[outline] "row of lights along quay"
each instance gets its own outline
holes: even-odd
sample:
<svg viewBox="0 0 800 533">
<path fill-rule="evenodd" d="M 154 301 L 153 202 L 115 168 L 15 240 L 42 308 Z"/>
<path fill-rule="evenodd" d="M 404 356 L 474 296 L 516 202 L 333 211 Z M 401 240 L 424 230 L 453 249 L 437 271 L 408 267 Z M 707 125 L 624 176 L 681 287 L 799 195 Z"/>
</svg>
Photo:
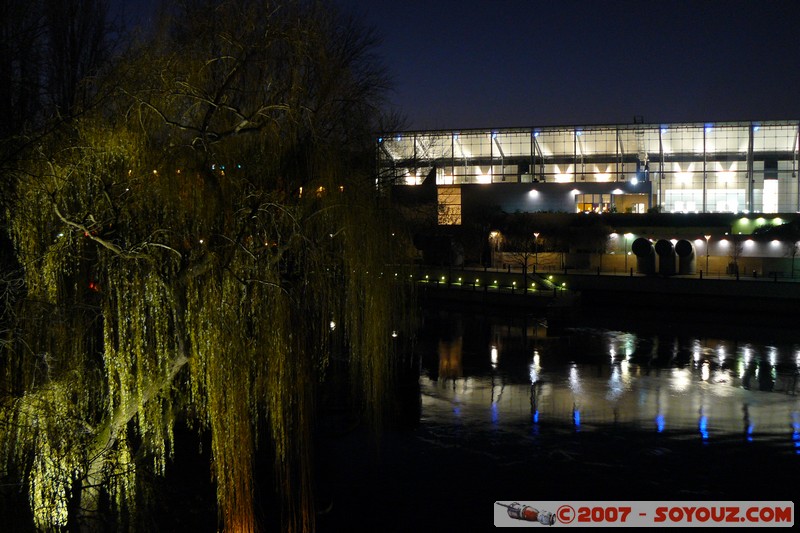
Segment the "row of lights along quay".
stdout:
<svg viewBox="0 0 800 533">
<path fill-rule="evenodd" d="M 796 264 L 800 245 L 793 230 L 797 223 L 790 215 L 785 217 L 740 216 L 729 226 L 693 224 L 684 230 L 666 229 L 630 224 L 608 234 L 602 252 L 582 253 L 569 249 L 555 250 L 545 231 L 532 232 L 529 250 L 515 250 L 513 244 L 521 242 L 494 230 L 486 237 L 491 251 L 483 265 L 416 265 L 409 276 L 428 297 L 455 301 L 517 306 L 532 310 L 554 307 L 580 309 L 597 303 L 622 309 L 648 308 L 703 312 L 722 317 L 727 315 L 791 318 L 797 316 L 800 300 L 800 272 Z"/>
<path fill-rule="evenodd" d="M 547 311 L 548 318 L 567 318 L 583 308 L 593 308 L 596 304 L 632 310 L 641 309 L 705 313 L 709 319 L 715 316 L 730 316 L 745 319 L 756 316 L 772 321 L 776 319 L 793 321 L 797 316 L 800 299 L 800 284 L 777 278 L 751 278 L 713 279 L 690 276 L 649 276 L 634 272 L 627 275 L 570 270 L 551 273 L 523 273 L 518 270 L 478 268 L 421 267 L 407 278 L 416 284 L 424 298 L 470 304 L 490 305 L 524 309 L 530 311 Z"/>
</svg>

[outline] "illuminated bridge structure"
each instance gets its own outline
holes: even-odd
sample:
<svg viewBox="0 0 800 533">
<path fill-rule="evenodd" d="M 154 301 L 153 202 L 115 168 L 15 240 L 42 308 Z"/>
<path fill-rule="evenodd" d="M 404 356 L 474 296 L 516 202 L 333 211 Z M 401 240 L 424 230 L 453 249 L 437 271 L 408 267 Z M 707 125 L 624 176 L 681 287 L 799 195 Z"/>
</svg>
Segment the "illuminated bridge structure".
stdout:
<svg viewBox="0 0 800 533">
<path fill-rule="evenodd" d="M 460 224 L 470 207 L 499 205 L 505 212 L 620 212 L 641 213 L 654 210 L 669 213 L 800 213 L 800 182 L 798 156 L 800 149 L 800 120 L 784 121 L 602 125 L 436 131 L 413 131 L 389 133 L 377 138 L 379 185 L 391 185 L 401 195 L 436 198 L 440 224 Z"/>
</svg>

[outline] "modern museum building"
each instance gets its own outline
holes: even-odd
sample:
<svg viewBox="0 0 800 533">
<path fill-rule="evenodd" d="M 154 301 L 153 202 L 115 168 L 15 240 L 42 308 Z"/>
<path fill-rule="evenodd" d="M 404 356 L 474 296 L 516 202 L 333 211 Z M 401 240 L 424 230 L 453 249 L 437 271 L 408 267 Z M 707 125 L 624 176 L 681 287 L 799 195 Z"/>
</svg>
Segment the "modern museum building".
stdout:
<svg viewBox="0 0 800 533">
<path fill-rule="evenodd" d="M 463 213 L 476 204 L 495 205 L 507 212 L 728 213 L 800 213 L 800 178 L 798 168 L 800 120 L 773 121 L 647 124 L 639 120 L 631 124 L 400 132 L 383 135 L 377 139 L 378 161 L 381 183 L 399 186 L 413 195 L 412 187 L 435 187 L 440 224 L 460 224 Z"/>
</svg>

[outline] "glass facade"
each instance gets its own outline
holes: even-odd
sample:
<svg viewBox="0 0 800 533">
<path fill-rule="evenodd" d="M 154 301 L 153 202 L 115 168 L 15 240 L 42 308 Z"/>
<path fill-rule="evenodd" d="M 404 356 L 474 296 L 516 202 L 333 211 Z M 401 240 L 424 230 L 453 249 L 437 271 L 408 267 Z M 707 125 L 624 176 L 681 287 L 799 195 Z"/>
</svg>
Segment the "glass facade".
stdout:
<svg viewBox="0 0 800 533">
<path fill-rule="evenodd" d="M 628 203 L 627 211 L 642 212 L 655 207 L 664 212 L 709 212 L 760 213 L 800 212 L 800 190 L 798 172 L 800 121 L 657 124 L 642 124 L 485 130 L 401 132 L 380 137 L 377 142 L 381 184 L 416 186 L 432 180 L 437 186 L 461 186 L 479 184 L 531 184 L 531 194 L 546 196 L 559 190 L 555 184 L 574 184 L 574 211 L 614 211 L 618 202 Z M 621 184 L 639 185 L 639 197 L 631 199 L 620 188 Z M 578 194 L 581 184 L 605 184 L 592 186 L 591 194 Z"/>
</svg>

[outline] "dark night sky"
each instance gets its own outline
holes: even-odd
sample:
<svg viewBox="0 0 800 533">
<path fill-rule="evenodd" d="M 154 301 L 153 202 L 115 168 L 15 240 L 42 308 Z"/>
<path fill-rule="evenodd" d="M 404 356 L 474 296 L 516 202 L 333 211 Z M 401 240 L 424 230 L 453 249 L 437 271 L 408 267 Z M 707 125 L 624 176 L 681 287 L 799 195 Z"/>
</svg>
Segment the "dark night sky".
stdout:
<svg viewBox="0 0 800 533">
<path fill-rule="evenodd" d="M 637 114 L 650 124 L 659 122 L 800 119 L 800 1 L 796 0 L 546 0 L 330 0 L 346 10 L 354 10 L 384 40 L 378 51 L 391 72 L 395 90 L 390 96 L 393 107 L 407 117 L 407 129 L 448 129 L 585 124 L 630 123 Z M 139 5 L 153 5 L 158 0 L 118 0 L 139 15 L 145 12 Z"/>
<path fill-rule="evenodd" d="M 617 123 L 630 123 L 636 114 L 651 122 L 800 119 L 800 2 L 793 0 L 600 1 L 578 0 L 405 0 L 336 0 L 363 12 L 366 20 L 384 38 L 381 50 L 395 81 L 394 105 L 407 116 L 409 129 L 421 129 Z"/>
</svg>

